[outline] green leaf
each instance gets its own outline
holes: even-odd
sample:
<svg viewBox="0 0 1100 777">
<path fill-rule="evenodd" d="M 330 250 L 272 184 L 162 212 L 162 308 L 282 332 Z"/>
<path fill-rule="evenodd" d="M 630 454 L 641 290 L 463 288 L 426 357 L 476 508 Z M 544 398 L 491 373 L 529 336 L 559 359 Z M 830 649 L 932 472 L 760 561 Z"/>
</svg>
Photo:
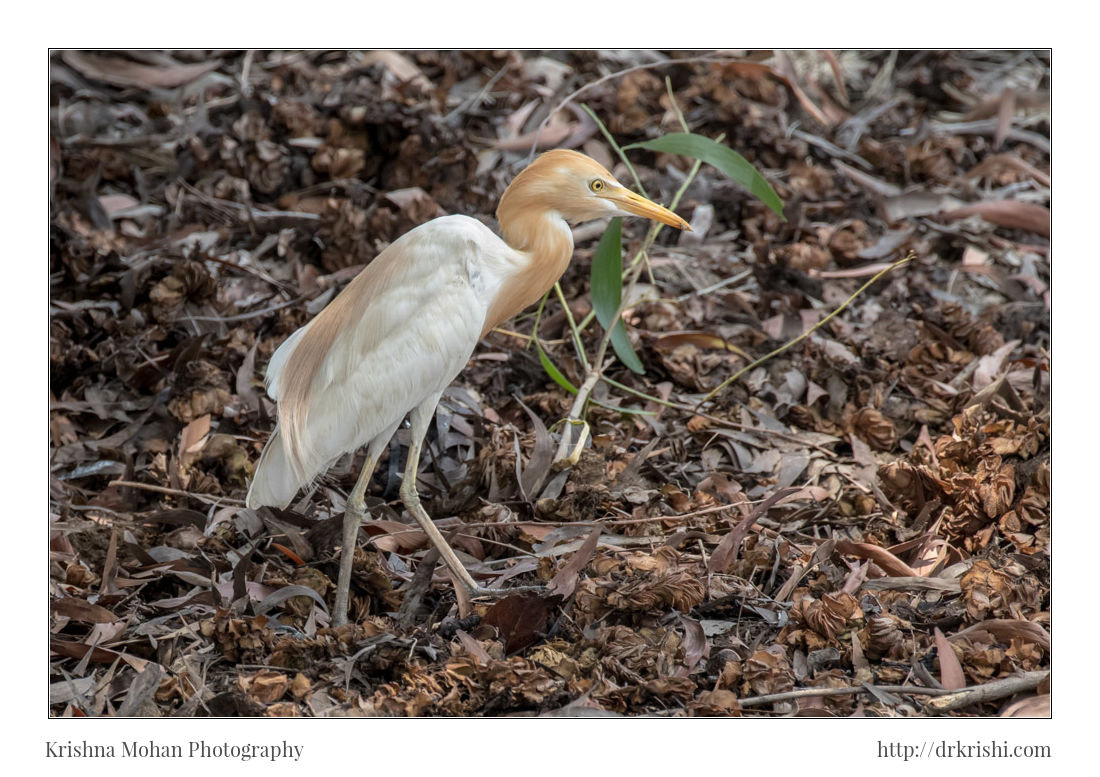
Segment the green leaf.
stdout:
<svg viewBox="0 0 1100 777">
<path fill-rule="evenodd" d="M 611 331 L 611 343 L 620 360 L 635 373 L 644 374 L 644 368 L 631 344 L 622 320 L 617 315 L 622 293 L 622 271 L 621 218 L 617 217 L 612 219 L 600 240 L 592 260 L 590 287 L 593 305 L 597 318 L 604 329 Z"/>
<path fill-rule="evenodd" d="M 638 408 L 618 406 L 593 398 L 592 402 L 597 405 L 606 409 L 617 412 L 629 415 L 639 415 L 654 416 L 658 414 L 654 411 L 650 411 Z"/>
<path fill-rule="evenodd" d="M 689 133 L 671 133 L 655 139 L 628 145 L 624 149 L 638 148 L 687 156 L 711 164 L 732 179 L 745 187 L 785 221 L 782 211 L 783 203 L 773 189 L 758 171 L 742 156 L 730 148 L 701 135 Z"/>
<path fill-rule="evenodd" d="M 634 350 L 622 321 L 618 320 L 611 336 L 611 343 L 620 360 L 630 369 L 637 374 L 644 374 L 644 366 Z"/>
<path fill-rule="evenodd" d="M 540 362 L 545 371 L 550 378 L 561 387 L 571 394 L 577 394 L 578 390 L 563 374 L 553 363 L 545 353 L 542 348 L 537 338 L 534 339 Z"/>
</svg>

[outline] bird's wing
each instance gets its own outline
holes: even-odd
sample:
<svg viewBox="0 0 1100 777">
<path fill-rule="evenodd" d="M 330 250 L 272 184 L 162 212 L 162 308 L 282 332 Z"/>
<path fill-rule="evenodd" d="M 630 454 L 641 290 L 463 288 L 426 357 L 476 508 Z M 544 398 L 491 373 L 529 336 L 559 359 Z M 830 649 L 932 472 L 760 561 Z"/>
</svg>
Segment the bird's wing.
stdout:
<svg viewBox="0 0 1100 777">
<path fill-rule="evenodd" d="M 482 332 L 489 306 L 518 255 L 479 221 L 462 216 L 439 218 L 407 233 L 375 258 L 310 324 L 297 332 L 274 354 L 268 373 L 269 390 L 277 400 L 281 444 L 299 487 L 320 473 L 335 457 L 359 447 L 398 422 L 412 408 L 443 390 L 466 364 Z"/>
</svg>

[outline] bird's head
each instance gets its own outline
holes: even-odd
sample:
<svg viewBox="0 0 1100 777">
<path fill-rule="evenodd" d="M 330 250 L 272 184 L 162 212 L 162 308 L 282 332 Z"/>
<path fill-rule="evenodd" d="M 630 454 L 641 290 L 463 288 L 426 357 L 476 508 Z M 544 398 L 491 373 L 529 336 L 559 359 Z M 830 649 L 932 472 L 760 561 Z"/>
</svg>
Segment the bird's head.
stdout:
<svg viewBox="0 0 1100 777">
<path fill-rule="evenodd" d="M 498 215 L 503 223 L 510 209 L 520 212 L 539 210 L 556 213 L 571 224 L 613 216 L 640 216 L 682 229 L 692 230 L 687 222 L 671 211 L 627 189 L 607 170 L 592 158 L 575 151 L 558 149 L 543 153 L 517 176 L 502 197 Z"/>
</svg>

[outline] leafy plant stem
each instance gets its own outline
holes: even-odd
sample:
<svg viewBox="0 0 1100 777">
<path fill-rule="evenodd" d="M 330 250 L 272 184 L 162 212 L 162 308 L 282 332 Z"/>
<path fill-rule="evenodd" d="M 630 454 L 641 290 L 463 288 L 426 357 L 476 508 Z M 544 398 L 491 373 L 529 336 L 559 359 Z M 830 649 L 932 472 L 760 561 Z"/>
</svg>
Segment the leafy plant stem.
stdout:
<svg viewBox="0 0 1100 777">
<path fill-rule="evenodd" d="M 555 462 L 562 461 L 569 458 L 573 445 L 573 436 L 571 432 L 572 426 L 584 416 L 584 409 L 594 388 L 600 377 L 602 370 L 589 368 L 584 381 L 579 387 L 569 414 L 566 420 L 568 421 L 559 440 L 559 445 L 555 458 Z"/>
<path fill-rule="evenodd" d="M 601 379 L 609 385 L 624 392 L 663 406 L 676 409 L 691 410 L 691 406 L 669 400 L 665 400 L 655 396 L 650 395 L 607 377 L 603 376 Z"/>
<path fill-rule="evenodd" d="M 565 299 L 559 282 L 556 282 L 553 288 L 564 311 L 578 356 L 586 371 L 590 368 L 583 344 L 580 337 L 580 332 L 575 321 L 570 307 Z"/>
<path fill-rule="evenodd" d="M 582 103 L 581 107 L 593 120 L 605 138 L 611 145 L 622 162 L 625 164 L 634 180 L 635 184 L 642 195 L 648 197 L 648 195 L 637 174 L 635 169 L 618 144 L 602 122 L 588 105 Z"/>
<path fill-rule="evenodd" d="M 601 339 L 595 356 L 586 371 L 585 379 L 579 388 L 570 411 L 568 418 L 574 421 L 581 419 L 592 391 L 603 376 L 604 362 L 610 342 L 613 328 L 608 328 Z M 629 302 L 636 282 L 642 268 L 638 263 L 656 237 L 663 225 L 655 224 L 650 229 L 630 266 L 630 279 L 615 316 L 615 320 L 620 319 Z M 696 161 L 687 177 L 673 198 L 671 208 L 675 208 L 701 168 L 701 162 Z M 559 461 L 568 457 L 571 447 L 571 434 L 563 433 L 555 460 Z"/>
<path fill-rule="evenodd" d="M 682 128 L 685 133 L 690 133 L 689 127 L 675 97 L 672 87 L 670 77 L 666 74 L 665 79 L 666 88 L 669 99 L 675 113 Z"/>
<path fill-rule="evenodd" d="M 541 321 L 542 314 L 549 295 L 549 290 L 543 296 L 535 313 L 533 326 L 531 334 L 527 344 L 525 347 L 529 347 L 531 343 L 538 340 L 538 332 Z"/>
</svg>

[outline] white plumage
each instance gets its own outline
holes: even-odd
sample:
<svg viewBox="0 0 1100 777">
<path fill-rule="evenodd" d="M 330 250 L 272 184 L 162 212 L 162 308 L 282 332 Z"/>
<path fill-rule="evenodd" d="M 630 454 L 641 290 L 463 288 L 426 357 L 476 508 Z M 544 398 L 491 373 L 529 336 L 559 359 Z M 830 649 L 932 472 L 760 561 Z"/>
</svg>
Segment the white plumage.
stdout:
<svg viewBox="0 0 1100 777">
<path fill-rule="evenodd" d="M 277 429 L 260 459 L 247 499 L 248 506 L 275 505 L 285 507 L 300 488 L 325 471 L 340 455 L 359 448 L 382 436 L 387 442 L 404 417 L 427 398 L 438 397 L 466 365 L 484 329 L 490 304 L 499 292 L 504 278 L 522 267 L 528 257 L 510 248 L 483 224 L 465 215 L 441 217 L 411 230 L 384 250 L 371 265 L 384 284 L 373 289 L 370 303 L 346 318 L 313 380 L 308 413 L 299 442 L 301 465 L 296 467 L 284 447 L 282 431 Z M 295 348 L 309 343 L 306 333 L 321 320 L 320 316 L 291 335 L 273 354 L 266 372 L 267 393 L 281 405 L 285 398 L 280 379 Z M 340 313 L 349 308 L 325 308 Z"/>
</svg>

